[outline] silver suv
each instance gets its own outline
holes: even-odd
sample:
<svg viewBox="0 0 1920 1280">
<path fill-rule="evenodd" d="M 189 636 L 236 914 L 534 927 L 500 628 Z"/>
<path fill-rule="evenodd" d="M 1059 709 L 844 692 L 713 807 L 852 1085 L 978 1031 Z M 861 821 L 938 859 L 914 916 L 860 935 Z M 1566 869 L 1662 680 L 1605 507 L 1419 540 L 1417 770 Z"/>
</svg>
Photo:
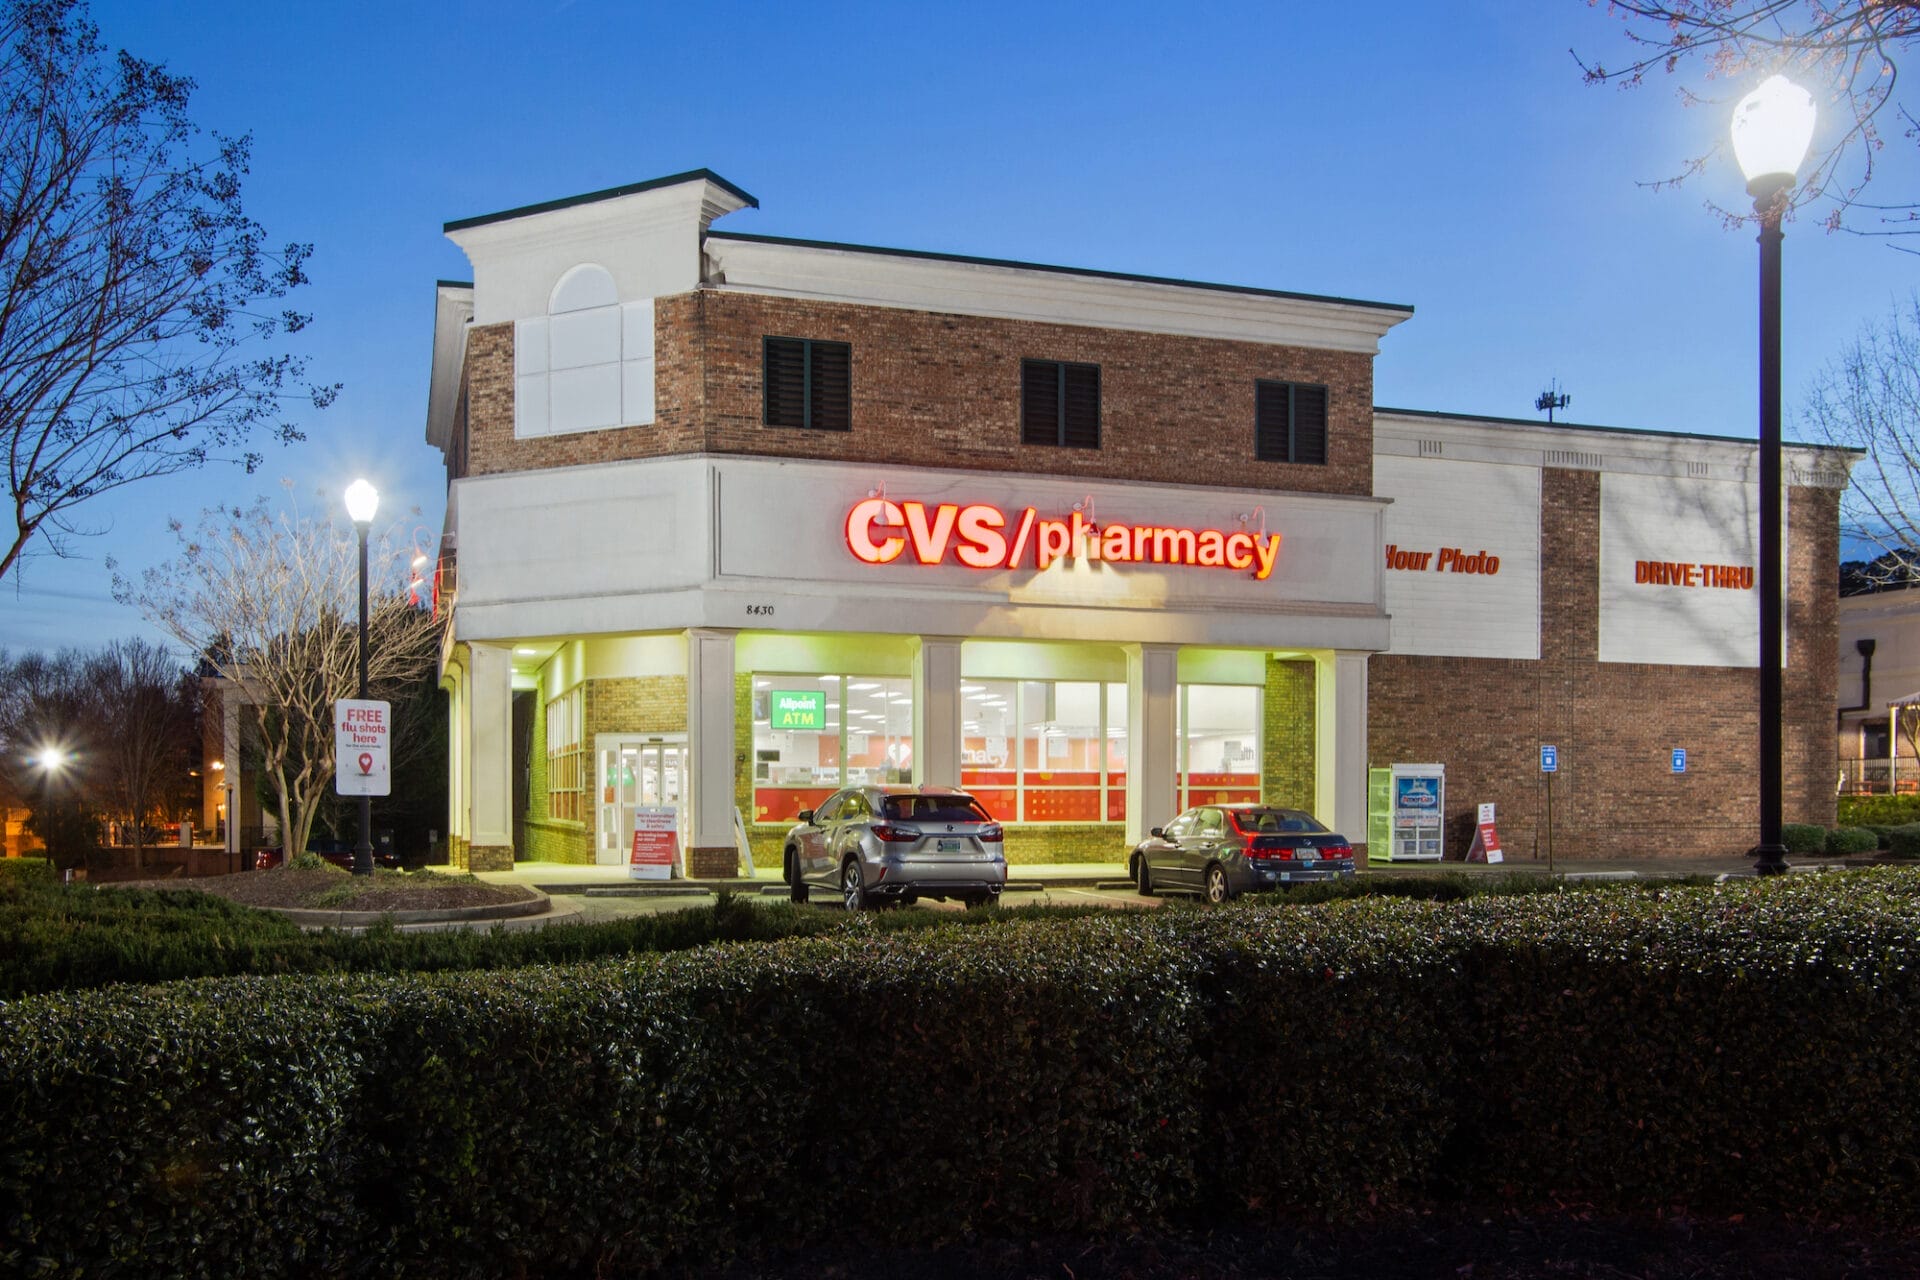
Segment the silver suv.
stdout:
<svg viewBox="0 0 1920 1280">
<path fill-rule="evenodd" d="M 970 794 L 951 789 L 905 786 L 856 786 L 837 791 L 816 810 L 802 811 L 785 841 L 784 874 L 794 902 L 807 902 L 813 886 L 839 891 L 847 909 L 856 911 L 885 903 L 908 904 L 920 898 L 959 899 L 972 909 L 996 903 L 1007 881 L 1002 828 Z"/>
</svg>

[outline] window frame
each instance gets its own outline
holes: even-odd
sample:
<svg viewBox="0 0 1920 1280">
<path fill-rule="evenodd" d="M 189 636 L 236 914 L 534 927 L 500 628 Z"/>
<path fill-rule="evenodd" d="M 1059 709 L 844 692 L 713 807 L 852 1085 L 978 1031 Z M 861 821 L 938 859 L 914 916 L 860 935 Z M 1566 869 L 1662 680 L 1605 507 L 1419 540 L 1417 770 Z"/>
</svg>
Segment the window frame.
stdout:
<svg viewBox="0 0 1920 1280">
<path fill-rule="evenodd" d="M 1326 384 L 1257 378 L 1255 384 L 1254 427 L 1254 460 L 1296 465 L 1329 466 L 1331 451 L 1331 392 Z M 1320 457 L 1301 457 L 1299 392 L 1303 391 L 1318 392 L 1320 416 L 1319 431 Z M 1285 392 L 1284 423 L 1270 424 L 1264 420 L 1262 409 L 1266 393 Z M 1284 454 L 1269 447 L 1271 439 L 1277 435 L 1284 441 Z"/>
<path fill-rule="evenodd" d="M 762 426 L 778 429 L 836 432 L 850 432 L 852 428 L 852 345 L 844 341 L 769 334 L 762 338 Z M 799 422 L 774 420 L 772 365 L 775 344 L 798 344 L 801 377 L 800 398 L 801 417 Z M 844 425 L 822 425 L 816 421 L 815 380 L 819 370 L 816 363 L 816 353 L 836 350 L 845 357 L 845 402 L 839 406 Z"/>
</svg>

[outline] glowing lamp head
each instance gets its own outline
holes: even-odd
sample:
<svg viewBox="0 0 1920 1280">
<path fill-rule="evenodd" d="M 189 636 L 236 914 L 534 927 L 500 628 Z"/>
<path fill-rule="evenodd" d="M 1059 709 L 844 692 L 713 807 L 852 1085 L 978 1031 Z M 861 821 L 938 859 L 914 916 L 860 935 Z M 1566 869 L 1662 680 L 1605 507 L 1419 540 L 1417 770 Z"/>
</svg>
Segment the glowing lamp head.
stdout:
<svg viewBox="0 0 1920 1280">
<path fill-rule="evenodd" d="M 58 748 L 49 748 L 44 749 L 34 757 L 34 762 L 44 769 L 51 772 L 61 770 L 70 758 L 66 752 Z"/>
<path fill-rule="evenodd" d="M 374 486 L 364 478 L 355 480 L 345 491 L 345 504 L 351 520 L 357 525 L 366 525 L 371 523 L 377 511 L 379 496 Z"/>
<path fill-rule="evenodd" d="M 1748 182 L 1749 193 L 1760 197 L 1791 187 L 1811 143 L 1816 113 L 1811 93 L 1776 73 L 1739 101 L 1734 110 L 1731 129 L 1735 155 Z"/>
</svg>

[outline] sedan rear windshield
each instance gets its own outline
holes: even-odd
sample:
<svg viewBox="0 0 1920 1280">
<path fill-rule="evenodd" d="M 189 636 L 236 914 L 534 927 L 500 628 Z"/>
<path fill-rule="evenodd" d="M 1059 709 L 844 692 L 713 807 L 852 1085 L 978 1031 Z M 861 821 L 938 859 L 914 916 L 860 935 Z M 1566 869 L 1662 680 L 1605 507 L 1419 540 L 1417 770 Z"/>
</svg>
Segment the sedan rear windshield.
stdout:
<svg viewBox="0 0 1920 1280">
<path fill-rule="evenodd" d="M 979 823 L 990 822 L 991 818 L 979 804 L 968 796 L 911 796 L 886 796 L 884 803 L 884 814 L 887 820 L 933 823 Z"/>
<path fill-rule="evenodd" d="M 1274 809 L 1230 811 L 1237 829 L 1243 834 L 1325 833 L 1327 829 L 1305 812 Z"/>
</svg>

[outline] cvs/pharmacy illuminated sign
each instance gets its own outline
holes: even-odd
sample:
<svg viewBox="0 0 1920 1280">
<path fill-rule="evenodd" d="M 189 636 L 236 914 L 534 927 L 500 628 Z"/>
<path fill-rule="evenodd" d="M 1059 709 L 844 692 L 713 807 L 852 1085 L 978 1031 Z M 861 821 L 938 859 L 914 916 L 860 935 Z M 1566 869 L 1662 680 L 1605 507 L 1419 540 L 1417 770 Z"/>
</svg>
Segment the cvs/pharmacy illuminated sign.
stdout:
<svg viewBox="0 0 1920 1280">
<path fill-rule="evenodd" d="M 856 558 L 870 565 L 888 564 L 907 554 L 922 566 L 954 562 L 976 569 L 1014 569 L 1029 565 L 1042 571 L 1059 561 L 1172 564 L 1250 572 L 1256 580 L 1266 580 L 1275 568 L 1282 534 L 1093 522 L 1075 511 L 1068 519 L 1039 518 L 1035 507 L 1025 507 L 1013 515 L 992 504 L 938 504 L 870 498 L 853 505 L 844 525 L 847 545 Z"/>
</svg>

